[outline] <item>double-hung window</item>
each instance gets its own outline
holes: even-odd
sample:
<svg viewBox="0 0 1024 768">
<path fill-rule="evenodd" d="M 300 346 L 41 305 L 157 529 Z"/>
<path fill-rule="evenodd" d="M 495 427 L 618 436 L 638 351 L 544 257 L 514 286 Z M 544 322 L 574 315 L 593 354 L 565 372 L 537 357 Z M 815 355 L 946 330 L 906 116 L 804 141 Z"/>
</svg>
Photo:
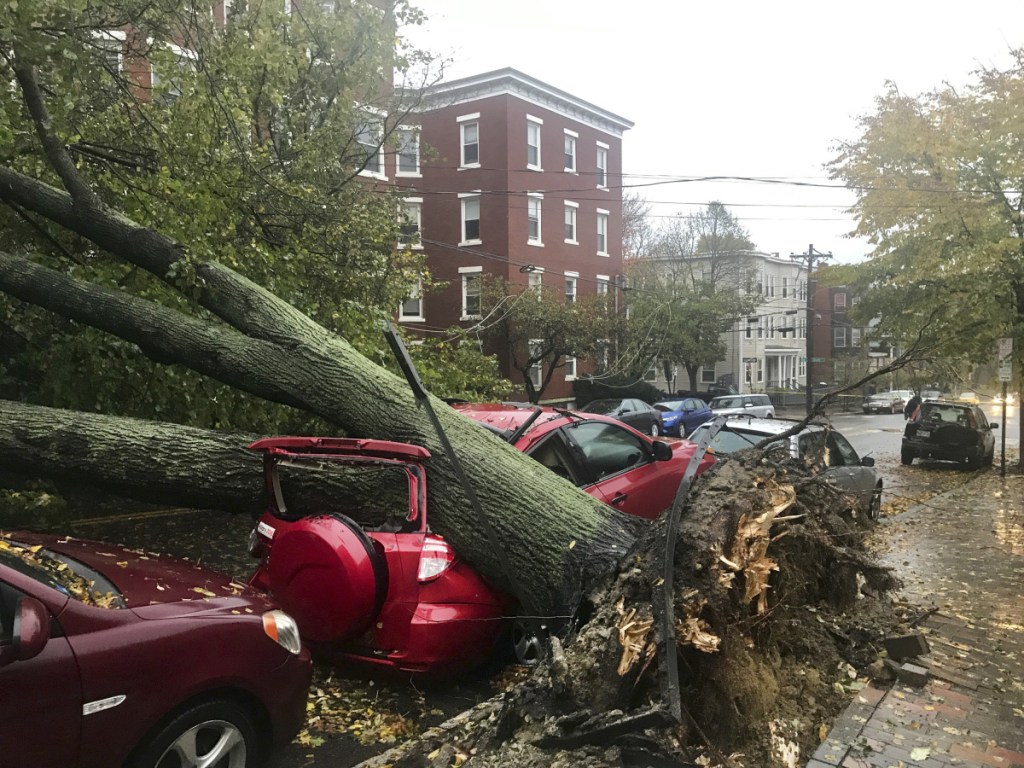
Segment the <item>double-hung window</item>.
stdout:
<svg viewBox="0 0 1024 768">
<path fill-rule="evenodd" d="M 575 357 L 567 356 L 563 358 L 564 362 L 565 380 L 568 381 L 574 381 L 577 376 L 577 361 Z"/>
<path fill-rule="evenodd" d="M 578 133 L 565 128 L 564 133 L 564 168 L 565 172 L 576 173 L 577 167 L 576 149 L 577 145 Z"/>
<path fill-rule="evenodd" d="M 408 198 L 403 201 L 400 208 L 399 235 L 399 247 L 406 249 L 421 249 L 420 233 L 422 217 L 422 198 Z"/>
<path fill-rule="evenodd" d="M 846 311 L 846 292 L 838 292 L 834 294 L 834 309 L 837 311 Z"/>
<path fill-rule="evenodd" d="M 541 129 L 544 122 L 540 119 L 527 114 L 527 167 L 532 170 L 542 170 L 541 163 Z"/>
<path fill-rule="evenodd" d="M 603 189 L 607 189 L 608 185 L 608 161 L 609 145 L 602 142 L 597 142 L 596 155 L 596 187 Z"/>
<path fill-rule="evenodd" d="M 541 297 L 543 288 L 543 269 L 537 268 L 535 267 L 532 271 L 528 273 L 528 289 L 535 292 L 539 301 Z"/>
<path fill-rule="evenodd" d="M 357 161 L 363 165 L 360 174 L 380 178 L 384 177 L 384 156 L 381 150 L 382 122 L 380 118 L 369 113 L 363 113 L 360 117 L 356 127 L 355 137 L 360 149 L 360 155 Z"/>
<path fill-rule="evenodd" d="M 402 127 L 397 132 L 397 138 L 398 144 L 396 152 L 396 176 L 420 176 L 419 139 L 419 131 L 414 128 Z"/>
<path fill-rule="evenodd" d="M 411 288 L 409 294 L 400 306 L 399 320 L 406 322 L 423 321 L 425 318 L 423 314 L 422 279 L 418 279 Z"/>
<path fill-rule="evenodd" d="M 564 242 L 570 244 L 578 244 L 577 235 L 577 217 L 579 204 L 571 201 L 565 201 L 564 208 Z"/>
<path fill-rule="evenodd" d="M 596 227 L 597 245 L 597 254 L 601 256 L 609 256 L 608 247 L 608 229 L 609 211 L 601 209 L 597 209 Z"/>
<path fill-rule="evenodd" d="M 527 199 L 527 224 L 528 244 L 539 246 L 543 246 L 541 223 L 543 195 L 535 193 L 529 193 Z"/>
<path fill-rule="evenodd" d="M 460 128 L 460 167 L 480 167 L 479 126 L 479 112 L 457 118 Z"/>
<path fill-rule="evenodd" d="M 565 297 L 566 303 L 576 303 L 577 293 L 578 272 L 565 272 Z"/>
<path fill-rule="evenodd" d="M 462 313 L 461 320 L 478 319 L 481 315 L 482 267 L 460 267 L 459 271 L 461 279 L 462 293 Z"/>
<path fill-rule="evenodd" d="M 163 43 L 160 51 L 154 55 L 157 63 L 151 63 L 151 85 L 152 89 L 161 91 L 160 98 L 167 103 L 173 103 L 181 94 L 182 77 L 183 73 L 194 71 L 198 55 L 195 51 L 170 43 Z"/>
<path fill-rule="evenodd" d="M 834 347 L 838 348 L 847 346 L 846 335 L 846 328 L 841 326 L 833 328 L 834 335 L 833 344 Z"/>
<path fill-rule="evenodd" d="M 529 367 L 529 377 L 532 385 L 535 389 L 539 389 L 542 385 L 543 381 L 543 362 L 539 360 Z M 543 340 L 537 339 L 533 339 L 528 342 L 530 358 L 539 358 L 543 349 Z"/>
<path fill-rule="evenodd" d="M 126 37 L 126 33 L 118 30 L 102 30 L 93 32 L 93 38 L 102 58 L 104 67 L 110 74 L 117 74 L 122 72 L 124 68 L 124 52 Z"/>
<path fill-rule="evenodd" d="M 601 275 L 599 273 L 596 277 L 596 292 L 598 296 L 607 296 L 609 292 L 610 279 L 608 275 Z"/>
<path fill-rule="evenodd" d="M 481 244 L 480 209 L 481 195 L 477 192 L 473 193 L 460 193 L 461 207 L 461 232 L 462 238 L 460 245 Z"/>
</svg>

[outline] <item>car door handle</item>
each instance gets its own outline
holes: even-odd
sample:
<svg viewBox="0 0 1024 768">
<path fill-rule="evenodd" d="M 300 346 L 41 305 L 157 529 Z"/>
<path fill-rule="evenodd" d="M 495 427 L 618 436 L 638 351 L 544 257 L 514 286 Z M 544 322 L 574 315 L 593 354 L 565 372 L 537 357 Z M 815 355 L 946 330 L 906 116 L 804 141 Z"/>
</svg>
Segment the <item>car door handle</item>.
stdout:
<svg viewBox="0 0 1024 768">
<path fill-rule="evenodd" d="M 624 493 L 619 493 L 611 499 L 611 504 L 616 505 L 620 504 L 626 500 L 629 495 Z"/>
</svg>

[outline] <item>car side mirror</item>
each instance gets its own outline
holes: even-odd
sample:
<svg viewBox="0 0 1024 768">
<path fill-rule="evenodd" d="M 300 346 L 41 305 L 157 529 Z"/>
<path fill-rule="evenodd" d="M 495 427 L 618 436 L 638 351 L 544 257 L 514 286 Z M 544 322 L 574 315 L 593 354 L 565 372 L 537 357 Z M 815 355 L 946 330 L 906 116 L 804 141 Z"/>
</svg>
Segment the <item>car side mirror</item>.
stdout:
<svg viewBox="0 0 1024 768">
<path fill-rule="evenodd" d="M 875 459 L 872 457 L 862 457 L 860 462 L 861 466 L 868 467 L 873 467 L 875 464 Z"/>
<path fill-rule="evenodd" d="M 654 440 L 652 443 L 654 457 L 656 461 L 669 461 L 673 456 L 673 452 L 671 447 L 669 444 L 659 440 Z"/>
<path fill-rule="evenodd" d="M 5 656 L 5 662 L 22 661 L 35 657 L 42 651 L 48 642 L 50 627 L 49 613 L 43 604 L 35 598 L 24 596 L 17 601 L 14 613 L 12 632 L 11 653 Z"/>
<path fill-rule="evenodd" d="M 997 429 L 999 428 L 999 424 L 997 423 L 989 423 L 989 428 L 992 429 Z"/>
</svg>

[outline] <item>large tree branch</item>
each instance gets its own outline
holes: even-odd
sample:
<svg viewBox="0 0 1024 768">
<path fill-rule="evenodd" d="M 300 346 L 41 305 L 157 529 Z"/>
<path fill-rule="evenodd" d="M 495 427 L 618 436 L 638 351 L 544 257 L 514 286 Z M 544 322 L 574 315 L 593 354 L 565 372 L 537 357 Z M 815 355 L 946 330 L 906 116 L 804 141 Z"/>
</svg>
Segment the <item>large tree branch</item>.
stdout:
<svg viewBox="0 0 1024 768">
<path fill-rule="evenodd" d="M 264 341 L 251 339 L 230 329 L 192 318 L 175 311 L 124 292 L 101 287 L 46 268 L 26 259 L 0 252 L 0 291 L 65 317 L 115 335 L 138 346 L 146 355 L 158 362 L 183 364 L 198 372 L 265 399 L 299 408 L 311 408 L 289 385 L 280 365 L 283 353 L 277 346 Z"/>
<path fill-rule="evenodd" d="M 145 501 L 197 508 L 215 508 L 252 514 L 260 512 L 264 498 L 259 457 L 245 448 L 255 436 L 238 433 L 222 433 L 171 424 L 48 408 L 0 400 L 0 469 L 24 477 L 46 478 L 55 482 L 86 485 Z"/>
<path fill-rule="evenodd" d="M 46 158 L 74 200 L 76 204 L 89 207 L 100 207 L 100 201 L 78 170 L 67 149 L 56 133 L 38 82 L 34 66 L 24 58 L 22 47 L 16 44 L 12 66 Z"/>
</svg>

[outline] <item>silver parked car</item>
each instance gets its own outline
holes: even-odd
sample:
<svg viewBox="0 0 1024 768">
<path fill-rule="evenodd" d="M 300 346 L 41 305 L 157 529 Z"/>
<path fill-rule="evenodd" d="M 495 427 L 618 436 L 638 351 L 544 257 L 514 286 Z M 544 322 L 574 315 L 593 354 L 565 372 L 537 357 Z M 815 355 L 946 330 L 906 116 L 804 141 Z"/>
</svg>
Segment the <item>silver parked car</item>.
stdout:
<svg viewBox="0 0 1024 768">
<path fill-rule="evenodd" d="M 871 521 L 877 520 L 880 513 L 883 480 L 874 467 L 875 461 L 870 457 L 861 458 L 846 438 L 836 430 L 813 424 L 787 439 L 789 444 L 777 446 L 786 450 L 789 457 L 807 461 L 817 461 L 824 464 L 823 478 L 852 500 L 852 508 L 860 515 Z M 749 418 L 738 416 L 729 418 L 723 428 L 709 443 L 716 454 L 723 455 L 752 447 L 767 438 L 788 431 L 796 422 L 784 420 Z M 694 430 L 689 439 L 697 443 L 711 426 L 708 422 Z"/>
<path fill-rule="evenodd" d="M 773 418 L 775 414 L 775 408 L 767 394 L 740 394 L 714 397 L 708 405 L 715 415 L 745 415 L 762 418 Z"/>
</svg>

